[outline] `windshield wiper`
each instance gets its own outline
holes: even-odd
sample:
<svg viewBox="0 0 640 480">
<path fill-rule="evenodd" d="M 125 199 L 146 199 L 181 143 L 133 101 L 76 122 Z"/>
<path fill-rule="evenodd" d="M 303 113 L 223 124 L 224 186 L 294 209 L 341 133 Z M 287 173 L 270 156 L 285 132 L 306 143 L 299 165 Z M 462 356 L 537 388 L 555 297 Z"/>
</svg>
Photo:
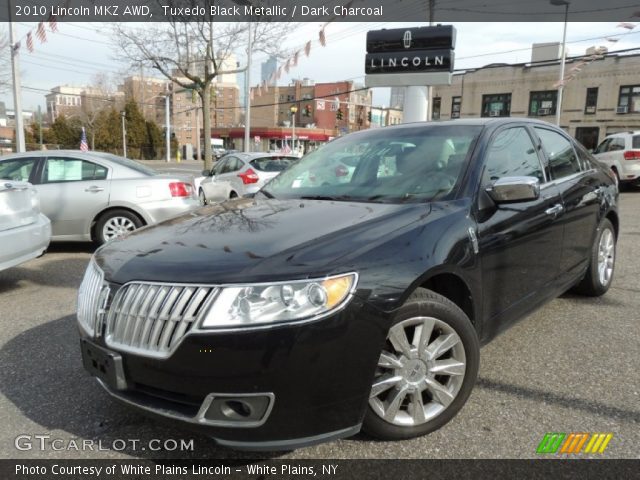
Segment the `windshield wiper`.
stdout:
<svg viewBox="0 0 640 480">
<path fill-rule="evenodd" d="M 301 196 L 300 199 L 307 200 L 327 200 L 334 201 L 347 200 L 351 200 L 354 198 L 353 197 L 345 195 L 339 196 L 317 195 L 312 195 L 310 196 Z"/>
<path fill-rule="evenodd" d="M 262 189 L 258 192 L 260 193 L 267 197 L 269 199 L 274 199 L 275 197 L 270 193 L 267 190 L 263 189 Z"/>
</svg>

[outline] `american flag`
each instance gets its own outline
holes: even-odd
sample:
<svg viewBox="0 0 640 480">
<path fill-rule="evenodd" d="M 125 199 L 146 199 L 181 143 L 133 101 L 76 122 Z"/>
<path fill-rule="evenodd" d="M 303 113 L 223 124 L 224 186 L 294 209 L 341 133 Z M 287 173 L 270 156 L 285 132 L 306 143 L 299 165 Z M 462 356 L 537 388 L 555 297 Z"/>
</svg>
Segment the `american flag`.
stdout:
<svg viewBox="0 0 640 480">
<path fill-rule="evenodd" d="M 82 132 L 80 144 L 80 150 L 85 152 L 89 150 L 86 134 L 85 128 L 83 126 L 82 131 Z"/>
<path fill-rule="evenodd" d="M 38 25 L 36 32 L 36 36 L 37 36 L 41 43 L 45 43 L 47 41 L 46 37 L 46 33 L 44 25 L 43 21 L 42 23 L 41 21 Z"/>
<path fill-rule="evenodd" d="M 49 22 L 49 26 L 51 31 L 55 33 L 56 32 L 58 32 L 56 16 L 54 15 L 50 15 L 48 20 Z"/>
<path fill-rule="evenodd" d="M 31 33 L 30 31 L 27 35 L 26 43 L 28 48 L 29 52 L 33 52 L 34 51 L 34 47 L 33 38 Z"/>
</svg>

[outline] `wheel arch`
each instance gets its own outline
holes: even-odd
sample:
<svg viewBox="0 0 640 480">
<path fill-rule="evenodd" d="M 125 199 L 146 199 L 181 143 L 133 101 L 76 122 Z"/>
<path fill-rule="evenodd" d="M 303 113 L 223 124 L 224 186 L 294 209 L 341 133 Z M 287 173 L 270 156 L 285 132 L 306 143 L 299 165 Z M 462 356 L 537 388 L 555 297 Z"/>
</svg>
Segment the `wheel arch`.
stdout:
<svg viewBox="0 0 640 480">
<path fill-rule="evenodd" d="M 613 210 L 609 210 L 605 216 L 605 218 L 609 220 L 613 226 L 616 239 L 618 238 L 619 234 L 619 219 L 618 214 Z"/>
<path fill-rule="evenodd" d="M 118 206 L 110 206 L 102 210 L 95 215 L 91 223 L 90 232 L 91 240 L 95 242 L 96 240 L 96 233 L 95 229 L 98 222 L 101 217 L 107 213 L 112 211 L 119 210 L 124 210 L 129 212 L 133 214 L 140 219 L 143 225 L 148 225 L 149 223 L 145 217 L 138 211 L 130 207 L 117 205 Z"/>
<path fill-rule="evenodd" d="M 432 272 L 421 278 L 411 291 L 419 287 L 428 289 L 445 297 L 459 307 L 467 316 L 478 332 L 480 325 L 478 311 L 472 289 L 462 275 L 451 271 L 442 270 Z"/>
</svg>

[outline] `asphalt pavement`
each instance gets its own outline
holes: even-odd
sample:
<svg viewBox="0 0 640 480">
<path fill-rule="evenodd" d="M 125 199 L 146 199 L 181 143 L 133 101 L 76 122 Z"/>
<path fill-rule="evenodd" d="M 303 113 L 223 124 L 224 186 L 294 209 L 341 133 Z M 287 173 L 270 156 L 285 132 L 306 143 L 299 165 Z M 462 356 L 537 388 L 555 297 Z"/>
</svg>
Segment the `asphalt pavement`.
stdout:
<svg viewBox="0 0 640 480">
<path fill-rule="evenodd" d="M 452 422 L 426 437 L 400 442 L 378 442 L 361 434 L 356 437 L 284 453 L 260 454 L 264 458 L 532 458 L 546 432 L 610 432 L 614 434 L 602 458 L 639 458 L 640 429 L 640 191 L 626 191 L 621 198 L 621 230 L 614 283 L 610 291 L 602 298 L 585 298 L 566 294 L 524 319 L 482 349 L 479 381 L 466 406 Z M 174 425 L 159 424 L 111 400 L 82 369 L 74 314 L 77 290 L 93 249 L 89 244 L 54 244 L 45 256 L 0 274 L 0 458 L 217 458 L 256 458 L 257 454 L 236 452 L 216 446 L 213 442 Z M 193 451 L 172 450 L 172 443 L 160 452 L 142 448 L 154 439 L 193 442 Z M 72 447 L 84 441 L 100 442 L 100 449 L 77 450 Z M 43 451 L 35 435 L 50 435 Z M 130 443 L 123 449 L 120 440 L 140 440 L 134 450 Z M 52 439 L 60 439 L 56 451 Z"/>
</svg>

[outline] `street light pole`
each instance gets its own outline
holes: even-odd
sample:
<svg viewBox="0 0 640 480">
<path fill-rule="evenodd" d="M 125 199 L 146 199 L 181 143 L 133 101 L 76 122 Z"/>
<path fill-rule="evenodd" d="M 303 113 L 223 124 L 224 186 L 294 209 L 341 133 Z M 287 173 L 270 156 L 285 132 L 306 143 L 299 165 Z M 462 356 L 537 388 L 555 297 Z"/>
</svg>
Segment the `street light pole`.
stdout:
<svg viewBox="0 0 640 480">
<path fill-rule="evenodd" d="M 165 125 L 166 133 L 165 131 L 166 151 L 166 162 L 169 163 L 170 161 L 170 153 L 171 155 L 170 148 L 171 143 L 170 140 L 170 131 L 171 127 L 170 120 L 170 96 L 168 92 L 165 97 Z"/>
<path fill-rule="evenodd" d="M 126 159 L 127 155 L 127 149 L 126 136 L 125 115 L 126 115 L 124 111 L 122 112 L 121 113 L 122 123 L 122 127 L 123 147 L 123 155 Z"/>
<path fill-rule="evenodd" d="M 565 8 L 563 35 L 560 64 L 561 65 L 556 106 L 556 125 L 560 126 L 561 113 L 564 87 L 564 80 L 566 57 L 566 36 L 568 20 L 568 14 L 570 2 L 565 0 L 550 0 L 550 4 L 556 6 L 564 6 Z"/>
<path fill-rule="evenodd" d="M 245 119 L 244 142 L 244 152 L 250 152 L 250 146 L 249 142 L 251 121 L 251 105 L 250 90 L 251 80 L 250 76 L 251 72 L 252 44 L 252 23 L 248 23 L 248 40 L 247 65 L 245 79 Z"/>
<path fill-rule="evenodd" d="M 295 125 L 297 109 L 297 106 L 293 105 L 290 109 L 292 116 L 292 147 L 293 153 L 297 154 L 296 146 L 295 141 Z"/>
<path fill-rule="evenodd" d="M 15 119 L 15 128 L 16 152 L 19 153 L 26 151 L 22 110 L 21 87 L 20 82 L 19 51 L 19 46 L 16 46 L 16 39 L 13 21 L 11 21 L 13 14 L 11 2 L 8 2 L 9 14 L 9 21 L 10 43 L 9 47 L 11 52 L 12 75 Z"/>
</svg>

